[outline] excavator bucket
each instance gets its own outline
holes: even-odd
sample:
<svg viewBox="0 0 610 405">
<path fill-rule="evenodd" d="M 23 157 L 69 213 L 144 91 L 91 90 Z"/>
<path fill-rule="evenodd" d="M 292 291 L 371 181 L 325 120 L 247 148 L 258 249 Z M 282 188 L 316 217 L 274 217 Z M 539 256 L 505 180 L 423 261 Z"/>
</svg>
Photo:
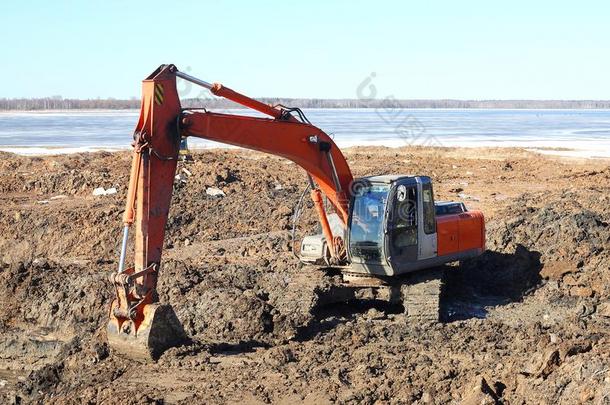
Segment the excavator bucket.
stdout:
<svg viewBox="0 0 610 405">
<path fill-rule="evenodd" d="M 142 319 L 130 320 L 122 320 L 114 315 L 114 309 L 118 307 L 116 299 L 111 306 L 110 320 L 107 326 L 107 337 L 110 348 L 116 354 L 123 357 L 142 362 L 156 361 L 166 349 L 185 343 L 188 339 L 171 305 L 151 304 L 145 305 L 142 310 Z"/>
</svg>

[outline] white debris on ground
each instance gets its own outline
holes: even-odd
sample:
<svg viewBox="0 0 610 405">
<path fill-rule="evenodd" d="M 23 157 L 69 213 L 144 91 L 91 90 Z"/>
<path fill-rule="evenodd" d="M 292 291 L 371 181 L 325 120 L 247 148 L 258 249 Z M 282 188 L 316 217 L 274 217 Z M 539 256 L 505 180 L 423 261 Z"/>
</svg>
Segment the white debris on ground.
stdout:
<svg viewBox="0 0 610 405">
<path fill-rule="evenodd" d="M 476 201 L 480 201 L 480 198 L 475 196 L 470 195 L 463 193 L 458 193 L 457 195 L 460 199 L 467 200 Z"/>
<path fill-rule="evenodd" d="M 102 196 L 116 194 L 118 190 L 114 187 L 113 187 L 106 189 L 103 187 L 98 187 L 93 190 L 92 195 L 95 196 Z"/>
<path fill-rule="evenodd" d="M 191 176 L 192 174 L 188 169 L 184 168 L 183 167 L 179 173 L 175 175 L 175 180 L 180 183 L 186 184 L 187 180 L 187 178 Z"/>
<path fill-rule="evenodd" d="M 92 194 L 95 196 L 105 195 L 105 189 L 102 187 L 98 187 L 93 190 Z"/>
<path fill-rule="evenodd" d="M 223 197 L 227 195 L 220 189 L 215 187 L 214 187 L 208 187 L 206 190 L 206 194 L 215 197 Z"/>
<path fill-rule="evenodd" d="M 60 195 L 54 196 L 49 199 L 51 200 L 57 200 L 67 198 L 67 196 L 62 194 Z"/>
</svg>

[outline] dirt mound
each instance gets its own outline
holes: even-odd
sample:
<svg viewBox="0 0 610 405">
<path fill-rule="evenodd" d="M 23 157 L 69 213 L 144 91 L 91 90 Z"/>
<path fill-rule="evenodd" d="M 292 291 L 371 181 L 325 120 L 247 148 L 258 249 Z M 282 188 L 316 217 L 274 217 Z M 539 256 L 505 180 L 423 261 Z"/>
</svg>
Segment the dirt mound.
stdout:
<svg viewBox="0 0 610 405">
<path fill-rule="evenodd" d="M 38 328 L 56 331 L 68 336 L 93 332 L 98 329 L 98 325 L 107 309 L 110 288 L 105 286 L 104 273 L 99 271 L 76 265 L 60 266 L 55 263 L 42 260 L 35 260 L 29 264 L 19 263 L 9 266 L 5 265 L 0 273 L 0 301 L 2 305 L 0 316 L 0 324 L 4 328 L 34 325 Z"/>
<path fill-rule="evenodd" d="M 552 195 L 544 194 L 545 204 L 537 207 L 535 202 L 542 200 L 542 195 L 526 195 L 519 198 L 508 208 L 499 214 L 506 221 L 490 223 L 487 230 L 488 238 L 487 246 L 489 250 L 485 255 L 466 264 L 468 277 L 473 276 L 490 293 L 498 293 L 503 289 L 512 298 L 517 298 L 544 279 L 558 284 L 561 292 L 566 295 L 604 299 L 610 298 L 610 272 L 610 212 L 607 205 L 596 207 L 599 194 L 583 192 L 577 195 L 571 191 Z M 592 208 L 582 207 L 585 200 Z"/>
<path fill-rule="evenodd" d="M 194 338 L 211 342 L 223 342 L 229 344 L 254 344 L 265 345 L 288 340 L 296 336 L 299 329 L 307 325 L 313 318 L 311 311 L 315 306 L 317 297 L 316 290 L 322 283 L 323 274 L 318 271 L 303 271 L 297 264 L 282 269 L 281 274 L 267 267 L 251 265 L 214 265 L 209 263 L 195 265 L 172 261 L 164 266 L 164 277 L 159 287 L 161 301 L 172 303 L 188 334 Z"/>
</svg>

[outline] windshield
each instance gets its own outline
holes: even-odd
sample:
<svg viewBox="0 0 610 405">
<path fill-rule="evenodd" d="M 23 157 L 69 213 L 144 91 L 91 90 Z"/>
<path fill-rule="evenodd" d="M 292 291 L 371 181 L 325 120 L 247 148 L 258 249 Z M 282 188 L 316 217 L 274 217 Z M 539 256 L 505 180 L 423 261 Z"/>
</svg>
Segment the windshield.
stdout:
<svg viewBox="0 0 610 405">
<path fill-rule="evenodd" d="M 381 262 L 384 230 L 383 224 L 389 188 L 389 185 L 383 184 L 378 185 L 372 184 L 358 189 L 358 192 L 354 199 L 352 211 L 352 219 L 350 233 L 350 252 L 352 257 L 358 257 L 367 262 Z"/>
</svg>

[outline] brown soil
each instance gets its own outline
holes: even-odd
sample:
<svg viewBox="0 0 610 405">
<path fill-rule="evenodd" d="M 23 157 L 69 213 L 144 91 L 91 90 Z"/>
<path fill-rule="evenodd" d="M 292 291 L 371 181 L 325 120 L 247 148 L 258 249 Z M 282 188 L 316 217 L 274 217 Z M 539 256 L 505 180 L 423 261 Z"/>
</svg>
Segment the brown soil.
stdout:
<svg viewBox="0 0 610 405">
<path fill-rule="evenodd" d="M 293 208 L 305 186 L 305 174 L 293 164 L 277 158 L 236 150 L 197 152 L 183 183 L 176 185 L 159 288 L 161 301 L 172 304 L 193 343 L 167 351 L 156 363 L 143 365 L 111 356 L 104 335 L 111 290 L 105 278 L 117 265 L 123 202 L 130 158 L 128 153 L 102 153 L 36 158 L 0 154 L 0 403 L 268 403 L 595 403 L 610 404 L 610 162 L 549 158 L 516 149 L 351 148 L 346 154 L 356 175 L 391 173 L 429 174 L 434 180 L 437 199 L 463 199 L 469 207 L 483 210 L 487 216 L 488 251 L 478 259 L 451 266 L 445 296 L 444 323 L 428 326 L 406 324 L 401 307 L 364 301 L 327 307 L 317 306 L 320 295 L 334 280 L 318 270 L 300 265 L 291 252 L 290 231 Z M 117 187 L 116 195 L 93 197 L 92 190 L 96 187 Z M 214 186 L 227 193 L 223 198 L 207 196 L 205 189 Z M 303 218 L 303 231 L 313 228 L 313 216 Z"/>
</svg>

